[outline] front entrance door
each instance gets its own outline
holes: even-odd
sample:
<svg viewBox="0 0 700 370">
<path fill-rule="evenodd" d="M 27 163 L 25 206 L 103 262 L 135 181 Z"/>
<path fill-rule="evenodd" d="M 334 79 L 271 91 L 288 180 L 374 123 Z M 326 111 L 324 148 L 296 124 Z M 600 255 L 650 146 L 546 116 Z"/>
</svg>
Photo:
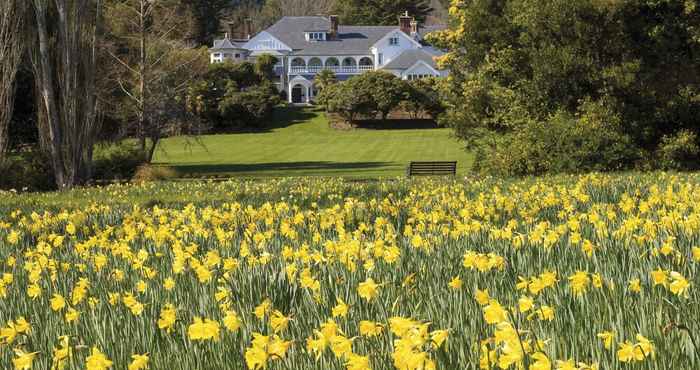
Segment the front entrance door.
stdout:
<svg viewBox="0 0 700 370">
<path fill-rule="evenodd" d="M 299 85 L 297 85 L 293 87 L 292 92 L 292 103 L 299 104 L 304 102 L 303 99 L 303 87 Z"/>
</svg>

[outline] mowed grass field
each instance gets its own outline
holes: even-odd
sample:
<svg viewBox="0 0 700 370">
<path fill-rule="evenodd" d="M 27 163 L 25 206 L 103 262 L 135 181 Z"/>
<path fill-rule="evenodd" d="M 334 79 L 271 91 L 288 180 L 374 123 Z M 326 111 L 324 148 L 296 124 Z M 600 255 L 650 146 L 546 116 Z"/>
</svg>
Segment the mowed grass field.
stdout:
<svg viewBox="0 0 700 370">
<path fill-rule="evenodd" d="M 409 161 L 458 161 L 458 173 L 465 173 L 470 169 L 473 158 L 451 134 L 451 130 L 446 128 L 402 128 L 399 122 L 390 129 L 359 129 L 343 131 L 330 128 L 324 113 L 310 108 L 279 108 L 275 113 L 269 128 L 263 132 L 210 135 L 193 138 L 172 138 L 162 142 L 155 156 L 154 163 L 172 166 L 183 176 L 273 177 L 296 176 L 336 176 L 354 178 L 392 177 L 403 175 Z"/>
</svg>

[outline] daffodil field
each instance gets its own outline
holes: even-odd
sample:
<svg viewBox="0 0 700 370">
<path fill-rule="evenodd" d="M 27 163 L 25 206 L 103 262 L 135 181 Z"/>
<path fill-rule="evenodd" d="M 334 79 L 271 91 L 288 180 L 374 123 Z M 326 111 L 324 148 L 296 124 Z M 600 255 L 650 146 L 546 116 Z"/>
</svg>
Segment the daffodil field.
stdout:
<svg viewBox="0 0 700 370">
<path fill-rule="evenodd" d="M 568 176 L 510 181 L 491 179 L 346 181 L 329 179 L 305 179 L 117 185 L 52 194 L 0 193 L 0 369 L 394 369 L 700 369 L 700 174 L 637 174 Z"/>
</svg>

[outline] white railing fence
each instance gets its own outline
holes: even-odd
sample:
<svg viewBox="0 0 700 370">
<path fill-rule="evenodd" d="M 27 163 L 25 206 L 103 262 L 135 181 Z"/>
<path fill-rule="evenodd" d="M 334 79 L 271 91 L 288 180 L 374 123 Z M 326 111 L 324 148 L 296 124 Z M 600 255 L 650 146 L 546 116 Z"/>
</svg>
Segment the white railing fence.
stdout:
<svg viewBox="0 0 700 370">
<path fill-rule="evenodd" d="M 290 66 L 289 73 L 312 74 L 316 74 L 323 70 L 329 70 L 337 74 L 349 74 L 360 73 L 374 70 L 374 65 L 360 65 L 358 66 Z"/>
</svg>

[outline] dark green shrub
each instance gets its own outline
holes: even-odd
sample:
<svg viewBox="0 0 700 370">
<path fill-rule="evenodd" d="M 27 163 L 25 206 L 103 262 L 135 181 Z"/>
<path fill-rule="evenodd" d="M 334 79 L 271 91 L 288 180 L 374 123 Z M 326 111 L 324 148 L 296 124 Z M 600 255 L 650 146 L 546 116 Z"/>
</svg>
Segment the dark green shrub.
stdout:
<svg viewBox="0 0 700 370">
<path fill-rule="evenodd" d="M 388 114 L 397 108 L 401 102 L 409 98 L 409 92 L 410 88 L 407 82 L 398 78 L 391 73 L 384 71 L 374 71 L 366 73 L 354 78 L 359 89 L 358 93 L 367 94 L 371 97 L 374 103 L 374 110 L 381 115 L 381 120 L 386 120 Z"/>
<path fill-rule="evenodd" d="M 6 190 L 10 189 L 32 191 L 42 191 L 55 190 L 55 182 L 50 157 L 46 154 L 38 150 L 33 150 L 12 155 L 4 160 L 0 161 L 0 189 Z"/>
<path fill-rule="evenodd" d="M 270 117 L 275 106 L 280 103 L 280 97 L 275 91 L 275 87 L 268 83 L 257 86 L 251 87 L 246 90 L 238 91 L 232 87 L 222 99 L 219 104 L 218 109 L 220 115 L 225 121 L 234 126 L 254 126 L 259 127 L 264 125 L 266 119 Z"/>
<path fill-rule="evenodd" d="M 659 146 L 656 152 L 657 164 L 658 168 L 675 170 L 690 169 L 696 169 L 700 168 L 700 148 L 698 145 L 698 137 L 696 133 L 688 130 L 682 130 L 672 135 L 668 135 L 663 137 Z"/>
<path fill-rule="evenodd" d="M 325 88 L 321 93 L 319 97 L 324 103 L 328 112 L 340 115 L 345 121 L 350 122 L 354 121 L 359 115 L 368 116 L 372 116 L 376 115 L 376 105 L 372 98 L 372 95 L 368 93 L 366 84 L 362 84 L 362 80 L 355 78 L 351 79 L 341 83 L 334 84 Z"/>
<path fill-rule="evenodd" d="M 520 126 L 517 130 L 504 134 L 493 134 L 481 137 L 476 148 L 477 159 L 475 169 L 480 172 L 490 173 L 504 176 L 521 175 L 537 175 L 545 173 L 567 173 L 618 170 L 625 163 L 634 163 L 639 157 L 630 138 L 609 125 L 596 125 L 582 118 L 577 118 L 562 112 L 543 122 L 533 122 Z"/>
<path fill-rule="evenodd" d="M 318 98 L 326 108 L 328 112 L 337 113 L 347 121 L 353 121 L 359 116 L 372 118 L 381 115 L 382 120 L 386 120 L 389 113 L 398 108 L 401 102 L 410 97 L 408 83 L 385 71 L 374 71 L 365 73 L 340 83 L 335 83 L 322 90 Z"/>
<path fill-rule="evenodd" d="M 222 63 L 212 64 L 203 78 L 190 84 L 186 98 L 187 102 L 187 110 L 201 119 L 217 130 L 224 130 L 241 127 L 260 126 L 269 115 L 273 107 L 280 102 L 279 94 L 271 81 L 275 61 L 274 57 L 259 57 L 256 65 L 247 62 L 241 63 Z"/>
<path fill-rule="evenodd" d="M 436 78 L 423 78 L 408 82 L 406 97 L 400 104 L 401 108 L 409 114 L 413 118 L 417 118 L 422 115 L 427 115 L 434 119 L 444 112 L 445 108 L 438 89 L 440 79 Z"/>
<path fill-rule="evenodd" d="M 146 156 L 137 146 L 126 141 L 125 143 L 100 145 L 95 149 L 94 156 L 94 169 L 93 176 L 95 180 L 130 180 L 134 175 L 138 167 L 147 161 Z"/>
</svg>

